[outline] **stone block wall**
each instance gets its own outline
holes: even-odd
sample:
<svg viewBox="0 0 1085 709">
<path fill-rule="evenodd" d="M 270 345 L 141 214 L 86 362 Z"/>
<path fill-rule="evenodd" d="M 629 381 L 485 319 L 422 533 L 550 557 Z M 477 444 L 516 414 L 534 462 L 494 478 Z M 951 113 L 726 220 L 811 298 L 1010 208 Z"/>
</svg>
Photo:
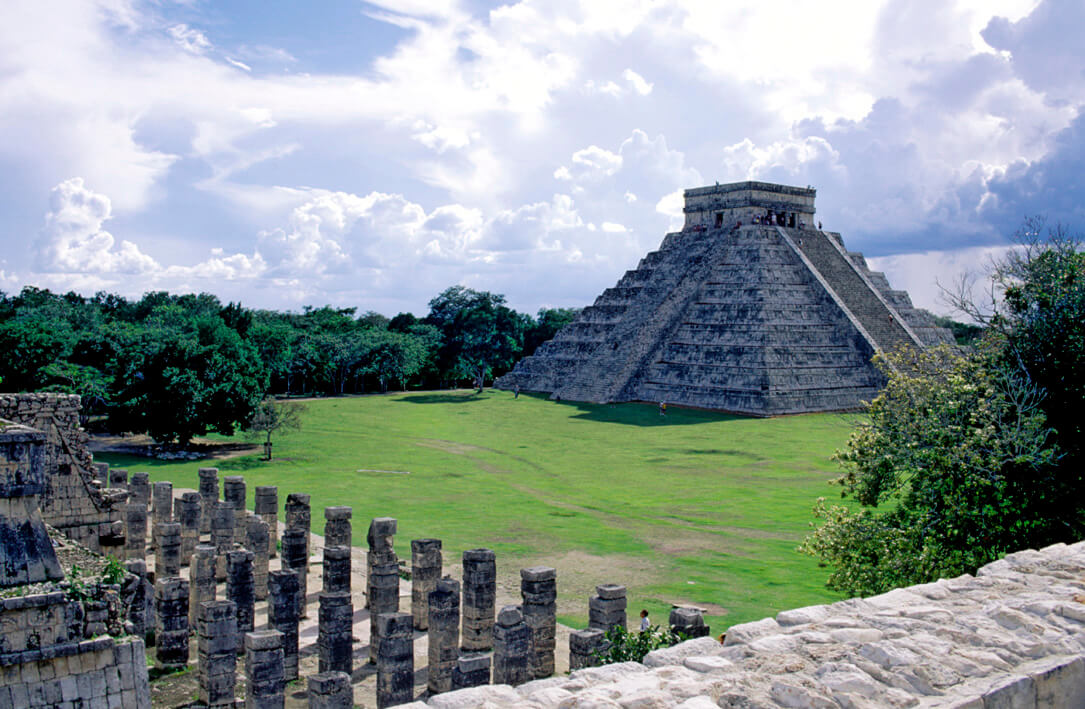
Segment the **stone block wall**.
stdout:
<svg viewBox="0 0 1085 709">
<path fill-rule="evenodd" d="M 101 481 L 101 486 L 96 485 L 91 455 L 87 447 L 87 435 L 79 426 L 79 396 L 51 393 L 0 394 L 0 417 L 44 432 L 46 436 L 44 460 L 45 476 L 45 490 L 39 501 L 43 520 L 96 552 L 117 543 L 111 528 L 112 522 L 121 520 L 121 511 L 125 495 L 104 491 L 107 481 Z"/>
<path fill-rule="evenodd" d="M 150 695 L 144 643 L 137 637 L 119 638 L 104 636 L 84 640 L 82 636 L 71 636 L 69 602 L 63 593 L 49 593 L 0 600 L 0 626 L 4 631 L 0 638 L 0 707 L 52 708 L 97 707 L 150 707 Z"/>
</svg>

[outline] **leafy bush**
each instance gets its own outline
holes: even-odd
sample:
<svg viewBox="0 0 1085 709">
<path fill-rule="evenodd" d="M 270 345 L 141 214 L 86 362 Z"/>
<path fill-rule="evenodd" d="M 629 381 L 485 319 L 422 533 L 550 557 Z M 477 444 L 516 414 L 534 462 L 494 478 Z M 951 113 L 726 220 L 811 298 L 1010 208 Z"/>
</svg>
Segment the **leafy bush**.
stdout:
<svg viewBox="0 0 1085 709">
<path fill-rule="evenodd" d="M 602 650 L 594 653 L 595 659 L 601 664 L 610 664 L 629 661 L 642 662 L 646 654 L 653 650 L 672 646 L 687 639 L 684 634 L 664 629 L 658 626 L 651 626 L 646 631 L 635 632 L 629 631 L 620 626 L 614 626 L 605 633 L 606 642 Z"/>
</svg>

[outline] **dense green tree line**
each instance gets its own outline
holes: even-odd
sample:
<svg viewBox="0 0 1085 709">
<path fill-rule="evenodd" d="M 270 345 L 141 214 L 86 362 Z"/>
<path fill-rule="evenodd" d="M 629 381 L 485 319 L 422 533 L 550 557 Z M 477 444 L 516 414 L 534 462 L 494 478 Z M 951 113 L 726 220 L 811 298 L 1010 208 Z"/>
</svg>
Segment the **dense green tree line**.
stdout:
<svg viewBox="0 0 1085 709">
<path fill-rule="evenodd" d="M 356 308 L 308 307 L 301 313 L 248 309 L 237 303 L 222 304 L 214 295 L 175 295 L 154 291 L 135 301 L 104 292 L 91 297 L 26 287 L 17 295 L 0 294 L 0 378 L 6 391 L 67 391 L 83 396 L 85 417 L 98 417 L 113 431 L 149 432 L 157 441 L 182 443 L 210 431 L 228 433 L 249 422 L 261 399 L 276 395 L 324 396 L 411 388 L 441 388 L 464 383 L 482 383 L 505 372 L 575 316 L 573 309 L 542 309 L 536 318 L 511 310 L 501 295 L 455 286 L 434 297 L 424 318 L 403 312 L 390 319 L 373 311 L 358 314 Z"/>
</svg>

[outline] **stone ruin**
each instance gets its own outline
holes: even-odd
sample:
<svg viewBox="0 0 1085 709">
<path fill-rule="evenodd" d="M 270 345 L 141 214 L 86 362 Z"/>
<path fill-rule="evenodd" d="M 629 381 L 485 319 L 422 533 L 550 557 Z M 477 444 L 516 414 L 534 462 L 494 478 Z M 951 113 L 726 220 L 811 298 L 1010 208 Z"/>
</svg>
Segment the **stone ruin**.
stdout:
<svg viewBox="0 0 1085 709">
<path fill-rule="evenodd" d="M 119 548 L 123 543 L 122 520 L 127 491 L 108 488 L 109 483 L 95 466 L 87 446 L 87 435 L 79 426 L 80 396 L 39 392 L 35 394 L 0 394 L 0 419 L 30 427 L 42 433 L 45 438 L 43 449 L 44 488 L 40 497 L 41 516 L 46 523 L 94 551 L 123 556 Z"/>
<path fill-rule="evenodd" d="M 350 580 L 350 507 L 328 508 L 322 589 L 311 596 L 302 592 L 301 571 L 309 565 L 310 497 L 296 492 L 287 497 L 284 551 L 276 568 L 267 569 L 269 510 L 247 511 L 243 497 L 221 501 L 216 469 L 201 470 L 204 497 L 170 487 L 173 505 L 160 497 L 155 535 L 147 535 L 150 490 L 145 476 L 132 475 L 137 491 L 124 490 L 128 477 L 97 466 L 94 473 L 120 486 L 103 497 L 129 500 L 121 533 L 129 569 L 120 583 L 79 590 L 65 581 L 38 508 L 38 497 L 49 488 L 45 431 L 0 421 L 0 666 L 0 707 L 150 707 L 144 637 L 153 641 L 153 659 L 161 671 L 195 666 L 196 698 L 208 707 L 244 706 L 279 709 L 305 692 L 309 707 L 350 707 L 354 701 L 353 685 L 367 659 L 375 666 L 376 706 L 449 709 L 471 707 L 842 707 L 1085 707 L 1085 542 L 1016 553 L 968 575 L 865 598 L 785 611 L 772 618 L 729 627 L 722 643 L 713 637 L 699 608 L 674 607 L 668 625 L 694 639 L 648 654 L 643 661 L 598 666 L 607 648 L 607 630 L 627 625 L 627 589 L 621 584 L 601 583 L 587 602 L 589 628 L 571 633 L 567 644 L 571 674 L 555 676 L 556 632 L 556 571 L 542 566 L 520 570 L 521 603 L 497 607 L 497 554 L 483 547 L 462 552 L 463 584 L 443 574 L 441 540 L 413 539 L 411 568 L 418 576 L 419 592 L 399 592 L 399 564 L 394 549 L 397 520 L 384 516 L 370 521 L 368 578 L 370 617 L 355 611 Z M 201 535 L 198 508 L 205 500 L 215 517 Z M 304 648 L 298 648 L 301 624 L 311 603 L 314 607 Z M 316 654 L 318 669 L 300 672 L 299 655 Z M 373 622 L 368 651 L 354 635 Z M 215 584 L 216 560 L 224 560 L 224 583 Z M 428 651 L 420 656 L 416 642 L 428 639 Z M 262 497 L 278 499 L 277 489 L 265 489 Z M 23 589 L 23 595 L 8 598 L 5 589 Z M 266 600 L 258 598 L 258 584 L 266 584 Z M 305 680 L 292 691 L 285 682 Z"/>
<path fill-rule="evenodd" d="M 914 307 L 905 291 L 893 290 L 884 275 L 870 270 L 861 254 L 847 251 L 839 233 L 822 231 L 815 220 L 815 190 L 758 182 L 742 182 L 685 190 L 685 228 L 667 235 L 658 250 L 650 253 L 553 338 L 495 382 L 497 388 L 549 393 L 555 399 L 603 403 L 630 401 L 662 402 L 759 416 L 856 409 L 874 396 L 885 380 L 870 360 L 876 352 L 954 342 L 951 332 L 937 326 L 929 313 Z"/>
<path fill-rule="evenodd" d="M 63 571 L 39 508 L 39 499 L 45 499 L 53 518 L 68 522 L 65 530 L 85 539 L 95 540 L 104 523 L 110 537 L 113 525 L 102 522 L 103 509 L 72 504 L 89 498 L 93 488 L 83 474 L 91 469 L 74 469 L 57 447 L 65 431 L 54 426 L 51 432 L 0 418 L 0 644 L 0 707 L 34 708 L 117 707 L 150 707 L 150 692 L 143 639 L 126 620 L 125 608 L 137 605 L 137 577 L 130 575 L 119 585 L 98 581 L 81 588 L 63 580 Z M 6 414 L 15 409 L 27 414 L 22 419 L 55 424 L 55 419 L 45 413 L 56 398 L 29 395 L 25 406 L 18 404 L 19 397 L 0 397 Z M 83 525 L 75 512 L 84 509 L 91 521 Z"/>
</svg>

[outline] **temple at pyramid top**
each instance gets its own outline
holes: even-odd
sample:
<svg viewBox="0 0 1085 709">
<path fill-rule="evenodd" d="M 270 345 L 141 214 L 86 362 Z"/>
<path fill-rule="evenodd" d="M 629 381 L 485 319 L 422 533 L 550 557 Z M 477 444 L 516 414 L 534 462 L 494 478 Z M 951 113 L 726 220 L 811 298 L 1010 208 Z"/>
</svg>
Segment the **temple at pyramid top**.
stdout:
<svg viewBox="0 0 1085 709">
<path fill-rule="evenodd" d="M 494 384 L 499 388 L 549 393 L 552 398 L 587 402 L 654 401 L 762 416 L 818 411 L 851 410 L 872 398 L 885 381 L 870 361 L 875 352 L 903 346 L 921 347 L 954 341 L 950 332 L 937 326 L 930 314 L 913 306 L 906 292 L 892 289 L 883 274 L 870 270 L 861 254 L 847 251 L 839 234 L 823 231 L 815 220 L 814 189 L 748 181 L 686 190 L 683 231 L 667 234 L 662 243 L 555 336 Z"/>
</svg>

